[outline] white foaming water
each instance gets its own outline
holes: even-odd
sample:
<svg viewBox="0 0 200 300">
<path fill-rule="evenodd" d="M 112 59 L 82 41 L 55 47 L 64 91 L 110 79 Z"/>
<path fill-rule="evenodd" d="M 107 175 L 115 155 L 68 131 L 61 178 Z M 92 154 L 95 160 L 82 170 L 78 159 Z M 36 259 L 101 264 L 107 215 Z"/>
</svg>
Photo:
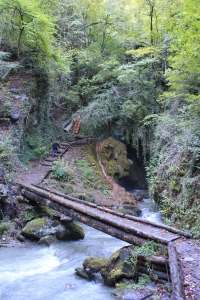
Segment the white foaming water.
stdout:
<svg viewBox="0 0 200 300">
<path fill-rule="evenodd" d="M 142 212 L 140 216 L 143 219 L 157 223 L 162 223 L 160 212 L 153 210 L 151 210 L 149 201 L 151 200 L 147 199 L 143 199 L 143 202 L 142 202 L 138 204 L 138 208 L 140 208 Z"/>
<path fill-rule="evenodd" d="M 157 210 L 157 206 L 153 199 L 151 199 L 143 198 L 142 201 L 137 204 L 137 206 L 142 212 L 140 216 L 139 217 L 143 219 L 157 223 L 163 223 L 162 221 L 160 212 Z M 137 197 L 137 195 L 143 190 L 138 190 L 130 189 L 132 190 L 128 190 Z"/>
</svg>

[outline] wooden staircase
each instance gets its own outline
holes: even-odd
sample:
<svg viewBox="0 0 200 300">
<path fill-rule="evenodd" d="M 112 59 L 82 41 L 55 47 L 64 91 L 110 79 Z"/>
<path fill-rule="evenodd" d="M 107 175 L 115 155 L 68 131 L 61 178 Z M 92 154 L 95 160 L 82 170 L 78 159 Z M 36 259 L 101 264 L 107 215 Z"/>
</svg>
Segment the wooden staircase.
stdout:
<svg viewBox="0 0 200 300">
<path fill-rule="evenodd" d="M 72 145 L 74 143 L 69 143 L 63 142 L 59 144 L 61 145 L 60 146 L 57 154 L 54 155 L 54 157 L 50 156 L 48 156 L 42 163 L 41 161 L 41 165 L 45 166 L 50 167 L 54 164 L 52 163 L 57 160 L 63 156 L 68 150 Z"/>
</svg>

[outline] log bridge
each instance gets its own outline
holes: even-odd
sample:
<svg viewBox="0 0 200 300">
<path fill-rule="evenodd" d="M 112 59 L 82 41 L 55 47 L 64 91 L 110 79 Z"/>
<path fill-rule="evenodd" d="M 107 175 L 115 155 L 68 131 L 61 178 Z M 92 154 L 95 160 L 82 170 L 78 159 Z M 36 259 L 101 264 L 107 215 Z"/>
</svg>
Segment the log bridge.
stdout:
<svg viewBox="0 0 200 300">
<path fill-rule="evenodd" d="M 168 245 L 168 251 L 169 257 L 168 259 L 152 257 L 151 262 L 156 270 L 156 268 L 163 271 L 155 271 L 160 282 L 172 282 L 173 300 L 177 299 L 184 300 L 183 283 L 181 276 L 180 264 L 173 246 L 173 242 L 184 237 L 187 238 L 192 238 L 192 234 L 166 225 L 152 222 L 133 216 L 125 214 L 78 199 L 67 195 L 63 195 L 51 190 L 45 189 L 35 185 L 23 185 L 22 194 L 27 198 L 41 204 L 49 207 L 73 219 L 81 222 L 133 245 L 141 246 L 151 240 Z M 138 274 L 145 273 L 145 270 L 141 263 L 141 259 L 139 259 Z"/>
<path fill-rule="evenodd" d="M 94 228 L 133 245 L 141 246 L 151 240 L 168 245 L 168 259 L 159 257 L 152 257 L 151 261 L 154 265 L 158 264 L 160 269 L 166 269 L 167 276 L 161 272 L 161 281 L 172 281 L 172 300 L 181 300 L 185 299 L 184 294 L 183 281 L 181 271 L 180 261 L 178 259 L 174 242 L 183 238 L 192 238 L 192 233 L 183 231 L 163 224 L 159 224 L 126 214 L 125 214 L 85 201 L 44 188 L 34 184 L 27 185 L 22 183 L 22 194 L 27 198 L 43 205 L 45 205 L 77 221 L 79 221 Z M 71 145 L 66 147 L 59 156 L 63 155 Z M 139 266 L 138 275 L 143 267 L 142 264 Z"/>
</svg>

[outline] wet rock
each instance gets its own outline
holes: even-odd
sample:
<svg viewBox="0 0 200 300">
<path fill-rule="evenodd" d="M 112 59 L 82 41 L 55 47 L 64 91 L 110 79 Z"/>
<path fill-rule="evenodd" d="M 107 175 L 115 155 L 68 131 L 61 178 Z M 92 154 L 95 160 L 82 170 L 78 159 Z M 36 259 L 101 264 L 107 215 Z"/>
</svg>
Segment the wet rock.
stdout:
<svg viewBox="0 0 200 300">
<path fill-rule="evenodd" d="M 85 271 L 84 268 L 78 267 L 80 268 L 75 268 L 76 273 L 80 276 L 85 279 L 90 280 L 94 279 L 94 275 L 92 275 L 92 274 Z"/>
<path fill-rule="evenodd" d="M 104 280 L 104 283 L 109 286 L 114 286 L 122 277 L 126 277 L 127 274 L 125 273 L 123 269 L 124 265 L 124 261 L 120 259 L 120 253 L 122 249 L 120 249 L 114 253 L 108 260 L 106 267 L 101 270 L 101 274 Z"/>
<path fill-rule="evenodd" d="M 74 240 L 83 239 L 84 237 L 84 232 L 81 226 L 78 225 L 73 222 L 68 223 L 70 222 L 61 221 L 44 217 L 45 218 L 41 218 L 35 219 L 27 223 L 25 227 L 23 229 L 21 233 L 24 236 L 28 238 L 33 239 L 38 241 L 41 237 L 52 235 L 59 239 L 60 240 Z"/>
<path fill-rule="evenodd" d="M 135 192 L 135 195 L 138 200 L 139 201 L 143 201 L 143 199 L 148 199 L 149 197 L 148 191 L 146 190 L 139 190 Z"/>
<path fill-rule="evenodd" d="M 86 259 L 85 259 L 83 263 L 84 268 L 86 272 L 95 273 L 100 272 L 104 267 L 105 269 L 105 267 L 107 263 L 107 259 L 98 258 L 94 257 L 90 257 Z"/>
<path fill-rule="evenodd" d="M 148 298 L 149 300 L 151 299 L 153 300 L 153 298 L 149 298 L 153 295 L 152 291 L 148 291 L 148 290 L 143 288 L 139 289 L 136 290 L 132 288 L 128 288 L 124 290 L 119 288 L 118 287 L 112 294 L 117 297 L 117 300 L 133 300 L 146 299 Z"/>
<path fill-rule="evenodd" d="M 19 234 L 17 237 L 17 241 L 18 240 L 21 242 L 25 242 L 26 239 L 25 238 L 23 235 Z"/>
<path fill-rule="evenodd" d="M 58 241 L 58 239 L 54 236 L 50 235 L 46 235 L 48 236 L 41 237 L 39 241 L 38 240 L 38 244 L 44 244 L 48 246 L 49 246 L 54 243 Z"/>
<path fill-rule="evenodd" d="M 124 204 L 123 207 L 124 212 L 127 214 L 135 216 L 141 216 L 139 215 L 143 212 L 135 205 L 131 204 Z"/>
</svg>

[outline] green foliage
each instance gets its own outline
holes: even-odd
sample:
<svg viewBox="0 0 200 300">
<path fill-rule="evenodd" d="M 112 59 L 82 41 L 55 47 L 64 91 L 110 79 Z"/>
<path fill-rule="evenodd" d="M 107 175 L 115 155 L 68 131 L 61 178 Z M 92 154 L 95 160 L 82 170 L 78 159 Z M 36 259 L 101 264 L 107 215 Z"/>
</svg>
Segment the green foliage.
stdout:
<svg viewBox="0 0 200 300">
<path fill-rule="evenodd" d="M 137 262 L 138 258 L 136 253 L 135 255 L 133 252 L 131 252 L 128 257 L 124 262 L 130 265 L 133 271 L 132 275 L 134 275 L 136 271 Z"/>
<path fill-rule="evenodd" d="M 3 220 L 5 221 L 0 221 L 0 235 L 6 234 L 10 229 L 11 225 L 11 224 L 10 220 Z"/>
<path fill-rule="evenodd" d="M 100 190 L 102 190 L 105 194 L 105 190 L 109 189 L 108 188 L 106 180 L 103 177 L 103 176 L 98 169 L 94 168 L 89 161 L 89 157 L 87 161 L 87 159 L 83 159 L 76 162 L 76 163 L 82 174 L 82 179 L 84 183 L 87 187 L 94 188 Z"/>
<path fill-rule="evenodd" d="M 146 274 L 139 276 L 138 281 L 137 283 L 130 284 L 129 283 L 127 287 L 130 288 L 138 289 L 151 282 L 151 280 L 150 276 L 149 276 Z"/>
<path fill-rule="evenodd" d="M 129 282 L 127 283 L 128 282 L 123 282 L 123 281 L 116 284 L 116 287 L 118 287 L 121 289 L 119 290 L 135 289 L 139 289 L 146 285 L 147 284 L 151 282 L 151 278 L 148 275 L 144 274 L 138 277 L 138 282 L 136 283 Z"/>
<path fill-rule="evenodd" d="M 24 210 L 20 212 L 20 218 L 22 221 L 22 222 L 26 223 L 32 220 L 40 217 L 41 216 L 41 212 L 37 209 L 39 208 L 30 205 L 26 205 Z"/>
<path fill-rule="evenodd" d="M 147 257 L 155 255 L 167 254 L 167 247 L 153 241 L 151 241 L 145 244 L 140 247 L 135 247 L 136 251 L 137 251 L 137 255 L 140 255 L 144 257 Z"/>
<path fill-rule="evenodd" d="M 41 137 L 43 136 L 38 136 L 38 135 L 35 131 L 35 134 L 32 130 L 32 135 L 28 136 L 25 141 L 26 153 L 23 154 L 24 158 L 23 156 L 21 159 L 26 161 L 29 160 L 35 160 L 39 158 L 44 158 L 48 155 L 49 151 L 49 144 L 48 146 L 44 138 Z"/>
<path fill-rule="evenodd" d="M 46 215 L 50 217 L 59 216 L 60 216 L 60 213 L 52 209 L 51 208 L 44 205 L 44 207 L 42 204 L 41 208 L 43 212 L 45 215 L 46 217 Z"/>
<path fill-rule="evenodd" d="M 51 177 L 59 181 L 65 181 L 69 182 L 69 181 L 73 180 L 74 176 L 72 169 L 71 170 L 67 163 L 66 163 L 61 159 L 56 160 L 58 161 L 54 161 L 52 166 L 51 169 L 52 172 Z"/>
<path fill-rule="evenodd" d="M 56 40 L 55 38 L 56 32 L 54 9 L 56 2 L 52 1 L 51 4 L 52 10 L 48 9 L 48 4 L 41 4 L 40 1 L 18 0 L 11 1 L 11 0 L 0 1 L 1 25 L 1 33 L 2 41 L 6 49 L 11 49 L 17 55 L 18 59 L 29 55 L 29 62 L 31 58 L 34 62 L 33 64 L 52 71 L 52 68 L 56 68 L 56 72 L 62 69 L 63 72 L 69 72 L 69 57 L 65 56 L 62 56 L 62 52 L 60 48 L 55 46 Z"/>
<path fill-rule="evenodd" d="M 9 101 L 5 101 L 7 102 L 4 102 L 1 108 L 1 113 L 3 116 L 3 118 L 9 117 L 11 113 L 12 103 Z"/>
<path fill-rule="evenodd" d="M 11 137 L 7 136 L 6 137 L 4 136 L 5 137 L 1 140 L 0 141 L 0 157 L 1 161 L 2 161 L 6 164 L 11 164 L 12 162 L 12 158 L 14 154 L 16 148 L 13 146 Z"/>
</svg>

